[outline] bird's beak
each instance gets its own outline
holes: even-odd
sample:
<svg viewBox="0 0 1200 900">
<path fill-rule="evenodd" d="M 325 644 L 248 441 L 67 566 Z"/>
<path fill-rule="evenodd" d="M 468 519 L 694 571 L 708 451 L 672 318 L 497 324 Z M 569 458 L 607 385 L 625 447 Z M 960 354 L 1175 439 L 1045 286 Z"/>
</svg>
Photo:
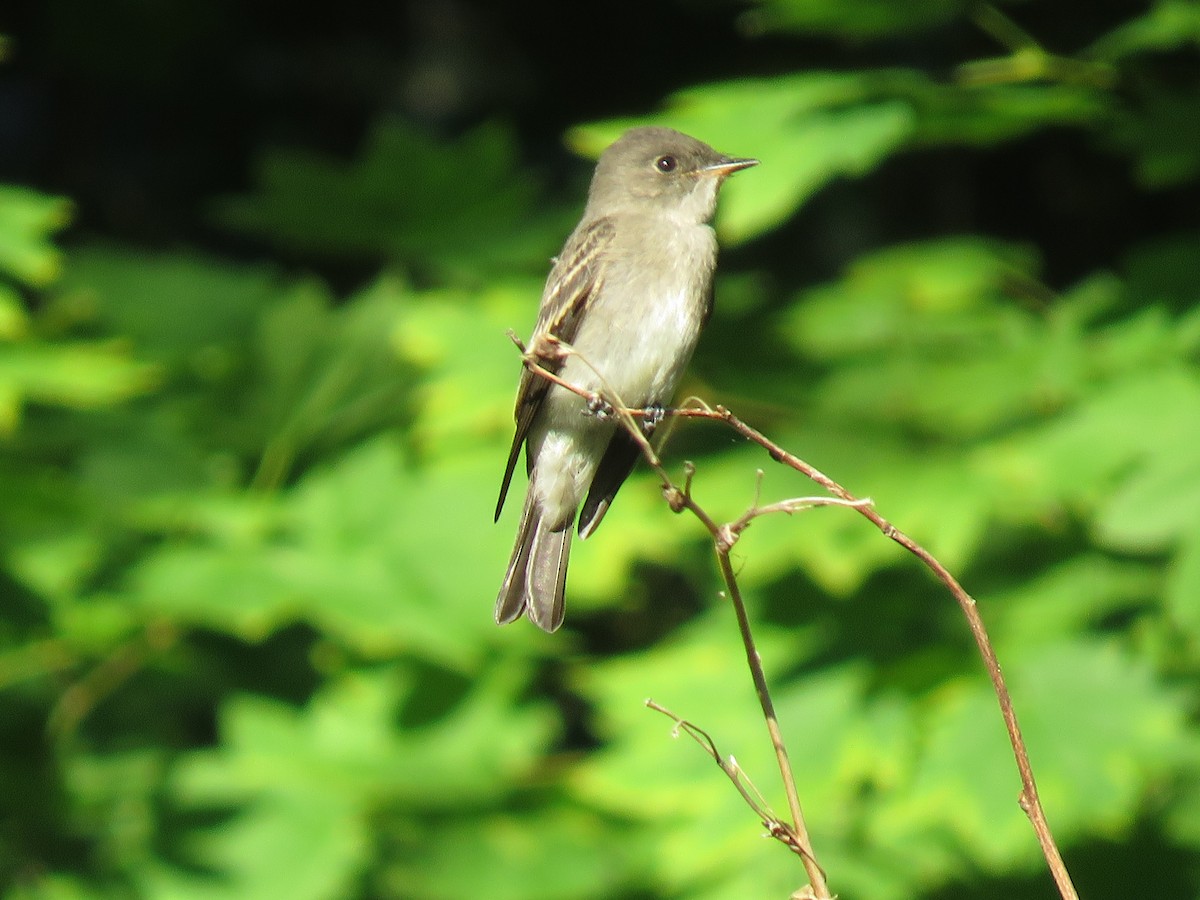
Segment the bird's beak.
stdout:
<svg viewBox="0 0 1200 900">
<path fill-rule="evenodd" d="M 723 158 L 718 162 L 704 167 L 699 170 L 699 174 L 713 176 L 722 179 L 738 171 L 758 165 L 760 160 L 750 158 Z"/>
</svg>

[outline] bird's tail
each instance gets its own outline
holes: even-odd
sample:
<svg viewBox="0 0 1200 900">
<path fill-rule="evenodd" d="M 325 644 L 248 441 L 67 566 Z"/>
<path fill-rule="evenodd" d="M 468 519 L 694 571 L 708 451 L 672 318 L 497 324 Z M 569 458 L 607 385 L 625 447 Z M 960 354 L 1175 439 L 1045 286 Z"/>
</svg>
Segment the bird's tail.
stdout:
<svg viewBox="0 0 1200 900">
<path fill-rule="evenodd" d="M 525 501 L 511 559 L 498 595 L 495 611 L 495 619 L 500 625 L 512 622 L 525 613 L 535 625 L 547 632 L 554 632 L 561 626 L 564 614 L 564 595 L 573 521 L 569 521 L 558 530 L 550 530 L 543 520 L 531 482 Z"/>
</svg>

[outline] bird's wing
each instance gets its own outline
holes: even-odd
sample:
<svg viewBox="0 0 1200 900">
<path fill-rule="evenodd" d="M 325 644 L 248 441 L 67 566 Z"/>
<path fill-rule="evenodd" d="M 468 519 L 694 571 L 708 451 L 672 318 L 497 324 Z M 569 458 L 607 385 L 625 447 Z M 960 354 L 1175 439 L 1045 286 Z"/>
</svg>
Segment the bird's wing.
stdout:
<svg viewBox="0 0 1200 900">
<path fill-rule="evenodd" d="M 569 343 L 573 341 L 580 322 L 590 302 L 599 292 L 604 274 L 603 268 L 604 250 L 612 240 L 614 228 L 610 218 L 599 218 L 577 229 L 571 236 L 551 271 L 544 292 L 529 350 L 536 351 L 540 339 L 548 335 Z M 499 518 L 521 449 L 550 384 L 546 379 L 524 368 L 521 375 L 514 413 L 516 428 L 496 506 L 495 519 Z M 562 365 L 561 361 L 542 359 L 543 368 L 556 372 Z"/>
<path fill-rule="evenodd" d="M 586 539 L 597 528 L 620 487 L 629 476 L 642 452 L 641 448 L 624 429 L 620 428 L 613 435 L 599 464 L 580 512 L 578 528 L 581 537 Z"/>
</svg>

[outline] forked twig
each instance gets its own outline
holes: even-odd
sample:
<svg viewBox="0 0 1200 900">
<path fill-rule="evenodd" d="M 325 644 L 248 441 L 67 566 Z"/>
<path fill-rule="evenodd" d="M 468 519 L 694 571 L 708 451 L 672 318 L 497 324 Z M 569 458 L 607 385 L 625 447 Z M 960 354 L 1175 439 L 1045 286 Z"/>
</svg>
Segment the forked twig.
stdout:
<svg viewBox="0 0 1200 900">
<path fill-rule="evenodd" d="M 812 853 L 792 772 L 728 551 L 757 516 L 773 512 L 793 512 L 807 505 L 841 504 L 857 510 L 883 533 L 919 559 L 949 591 L 961 608 L 993 685 L 1023 786 L 1018 801 L 1031 823 L 1049 869 L 1063 900 L 1079 899 L 1049 827 L 1014 708 L 994 650 L 974 600 L 943 565 L 931 553 L 879 514 L 869 500 L 857 498 L 829 476 L 795 456 L 723 407 L 710 407 L 702 401 L 664 413 L 670 417 L 716 420 L 764 449 L 772 459 L 806 476 L 831 494 L 831 498 L 799 498 L 762 507 L 756 502 L 739 520 L 721 526 L 692 499 L 691 488 L 694 466 L 686 464 L 684 488 L 677 486 L 666 472 L 654 448 L 635 421 L 649 412 L 625 407 L 600 374 L 583 357 L 563 342 L 553 341 L 554 353 L 574 356 L 595 373 L 604 391 L 600 394 L 575 386 L 544 368 L 540 362 L 545 353 L 525 352 L 524 363 L 531 371 L 588 400 L 590 404 L 609 404 L 662 482 L 664 496 L 673 511 L 690 510 L 713 536 L 718 564 L 737 617 L 751 672 L 776 754 L 793 820 L 794 831 L 815 897 L 830 898 L 823 872 Z"/>
<path fill-rule="evenodd" d="M 757 788 L 741 768 L 733 756 L 723 757 L 718 750 L 714 741 L 708 733 L 694 724 L 680 717 L 651 699 L 647 699 L 644 704 L 649 708 L 664 714 L 676 723 L 675 733 L 685 733 L 699 744 L 729 779 L 750 808 L 758 815 L 769 836 L 778 840 L 799 856 L 809 858 L 813 864 L 818 865 L 801 844 L 792 826 L 778 818 Z"/>
</svg>

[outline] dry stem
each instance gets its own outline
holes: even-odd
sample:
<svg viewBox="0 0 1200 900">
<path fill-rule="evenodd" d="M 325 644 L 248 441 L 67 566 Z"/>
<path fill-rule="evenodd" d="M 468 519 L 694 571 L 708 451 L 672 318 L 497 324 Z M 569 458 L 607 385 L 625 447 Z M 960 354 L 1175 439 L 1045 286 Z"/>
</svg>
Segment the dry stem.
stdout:
<svg viewBox="0 0 1200 900">
<path fill-rule="evenodd" d="M 889 538 L 918 558 L 948 589 L 962 610 L 991 680 L 1007 730 L 1022 785 L 1019 803 L 1029 818 L 1062 900 L 1079 900 L 1052 835 L 1039 798 L 1033 771 L 1015 712 L 1000 666 L 975 602 L 951 574 L 930 552 L 875 511 L 869 500 L 857 498 L 837 482 L 789 452 L 721 406 L 714 408 L 703 405 L 665 411 L 669 417 L 717 420 L 764 449 L 772 459 L 799 472 L 832 494 L 833 498 L 800 498 L 759 507 L 757 502 L 736 522 L 721 526 L 690 496 L 694 468 L 688 463 L 684 488 L 677 487 L 663 467 L 659 457 L 635 419 L 648 417 L 649 411 L 626 408 L 591 365 L 604 390 L 603 395 L 574 386 L 541 366 L 536 355 L 527 352 L 524 364 L 537 374 L 577 394 L 595 406 L 608 404 L 640 448 L 662 482 L 663 494 L 673 511 L 692 511 L 713 537 L 719 567 L 738 620 L 748 661 L 780 769 L 792 817 L 797 852 L 802 856 L 815 898 L 830 898 L 824 875 L 813 854 L 790 765 L 736 578 L 728 554 L 743 530 L 758 516 L 772 512 L 793 512 L 806 505 L 837 503 L 854 508 Z M 588 362 L 565 343 L 558 342 L 556 351 Z M 721 762 L 710 740 L 709 750 Z"/>
</svg>

